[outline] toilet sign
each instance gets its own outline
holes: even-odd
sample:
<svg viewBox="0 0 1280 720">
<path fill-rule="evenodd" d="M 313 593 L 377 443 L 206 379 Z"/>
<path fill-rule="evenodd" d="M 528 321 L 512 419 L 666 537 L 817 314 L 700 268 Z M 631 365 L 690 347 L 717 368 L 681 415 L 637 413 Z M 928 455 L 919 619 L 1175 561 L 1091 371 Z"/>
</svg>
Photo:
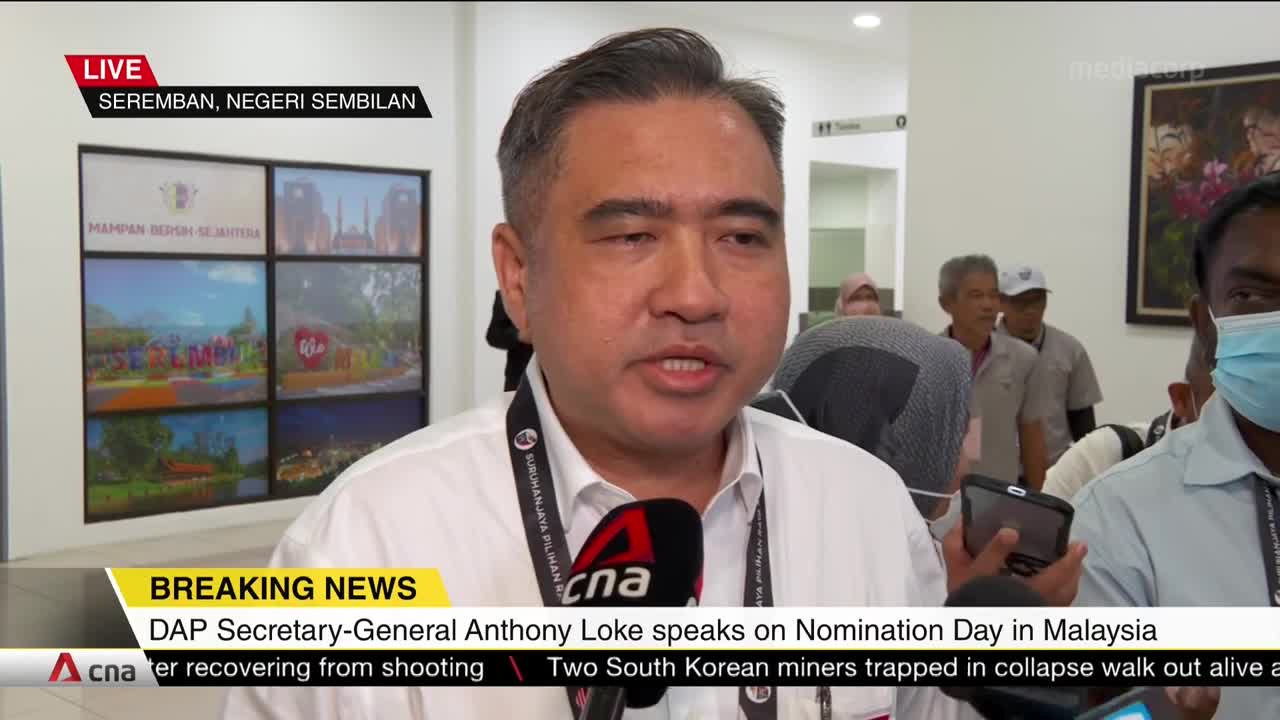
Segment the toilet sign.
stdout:
<svg viewBox="0 0 1280 720">
<path fill-rule="evenodd" d="M 905 113 L 896 115 L 887 115 L 813 122 L 813 137 L 819 137 L 898 131 L 907 129 L 907 117 Z"/>
</svg>

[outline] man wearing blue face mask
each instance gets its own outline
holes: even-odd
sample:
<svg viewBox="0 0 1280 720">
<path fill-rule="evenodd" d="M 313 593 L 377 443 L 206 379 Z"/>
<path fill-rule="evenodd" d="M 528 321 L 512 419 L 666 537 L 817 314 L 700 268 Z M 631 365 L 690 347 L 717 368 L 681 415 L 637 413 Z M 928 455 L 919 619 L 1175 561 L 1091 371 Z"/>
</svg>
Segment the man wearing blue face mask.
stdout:
<svg viewBox="0 0 1280 720">
<path fill-rule="evenodd" d="M 1232 192 L 1221 200 L 1197 235 L 1193 264 L 1199 292 L 1191 304 L 1191 317 L 1216 389 L 1196 423 L 1169 432 L 1160 444 L 1106 472 L 1076 495 L 1073 535 L 1091 545 L 1077 604 L 1104 606 L 1280 606 L 1280 547 L 1273 530 L 1280 521 L 1280 298 L 1280 174 L 1272 174 Z M 1221 688 L 1219 718 L 1280 718 L 1280 687 Z M 1211 718 L 1219 701 L 1217 689 L 1184 688 L 1178 696 L 1192 717 Z"/>
</svg>

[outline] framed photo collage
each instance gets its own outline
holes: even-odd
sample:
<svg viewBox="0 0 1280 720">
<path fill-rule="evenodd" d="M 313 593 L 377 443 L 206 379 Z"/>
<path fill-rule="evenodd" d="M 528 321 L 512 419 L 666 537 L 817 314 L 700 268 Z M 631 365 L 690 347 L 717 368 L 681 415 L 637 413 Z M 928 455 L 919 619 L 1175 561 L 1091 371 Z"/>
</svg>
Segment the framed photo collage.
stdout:
<svg viewBox="0 0 1280 720">
<path fill-rule="evenodd" d="M 80 180 L 84 395 L 84 517 L 94 522 L 317 494 L 359 458 L 425 425 L 428 396 L 428 171 L 285 162 L 88 146 L 79 147 Z"/>
</svg>

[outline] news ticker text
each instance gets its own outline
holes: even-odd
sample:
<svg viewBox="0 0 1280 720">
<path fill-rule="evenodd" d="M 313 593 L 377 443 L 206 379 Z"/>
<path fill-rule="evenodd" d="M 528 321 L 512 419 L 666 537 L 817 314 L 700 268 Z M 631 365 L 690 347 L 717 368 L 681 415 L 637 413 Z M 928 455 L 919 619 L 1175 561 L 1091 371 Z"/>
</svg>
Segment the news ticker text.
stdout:
<svg viewBox="0 0 1280 720">
<path fill-rule="evenodd" d="M 785 686 L 972 686 L 976 685 L 1106 687 L 1169 685 L 1257 686 L 1274 684 L 1280 677 L 1280 651 L 985 651 L 963 652 L 929 650 L 907 651 L 619 651 L 403 651 L 210 651 L 166 650 L 145 652 L 159 686 L 240 685 L 325 686 L 538 686 L 647 684 L 681 686 L 732 686 L 752 683 Z"/>
<path fill-rule="evenodd" d="M 365 118 L 431 118 L 432 114 L 420 88 L 411 86 L 197 86 L 115 87 L 81 86 L 80 91 L 93 118 Z"/>
</svg>

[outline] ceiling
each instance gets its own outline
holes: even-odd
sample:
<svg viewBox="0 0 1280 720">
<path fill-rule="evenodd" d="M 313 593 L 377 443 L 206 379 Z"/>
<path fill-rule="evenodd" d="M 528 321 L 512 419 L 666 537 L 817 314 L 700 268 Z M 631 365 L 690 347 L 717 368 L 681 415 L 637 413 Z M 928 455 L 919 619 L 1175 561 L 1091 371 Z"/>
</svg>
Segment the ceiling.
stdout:
<svg viewBox="0 0 1280 720">
<path fill-rule="evenodd" d="M 725 25 L 774 34 L 803 42 L 834 46 L 865 56 L 902 62 L 908 59 L 910 2 L 646 2 L 641 4 L 675 11 L 716 21 Z M 879 15 L 882 21 L 880 27 L 870 30 L 860 30 L 852 25 L 853 16 L 864 13 Z"/>
</svg>

